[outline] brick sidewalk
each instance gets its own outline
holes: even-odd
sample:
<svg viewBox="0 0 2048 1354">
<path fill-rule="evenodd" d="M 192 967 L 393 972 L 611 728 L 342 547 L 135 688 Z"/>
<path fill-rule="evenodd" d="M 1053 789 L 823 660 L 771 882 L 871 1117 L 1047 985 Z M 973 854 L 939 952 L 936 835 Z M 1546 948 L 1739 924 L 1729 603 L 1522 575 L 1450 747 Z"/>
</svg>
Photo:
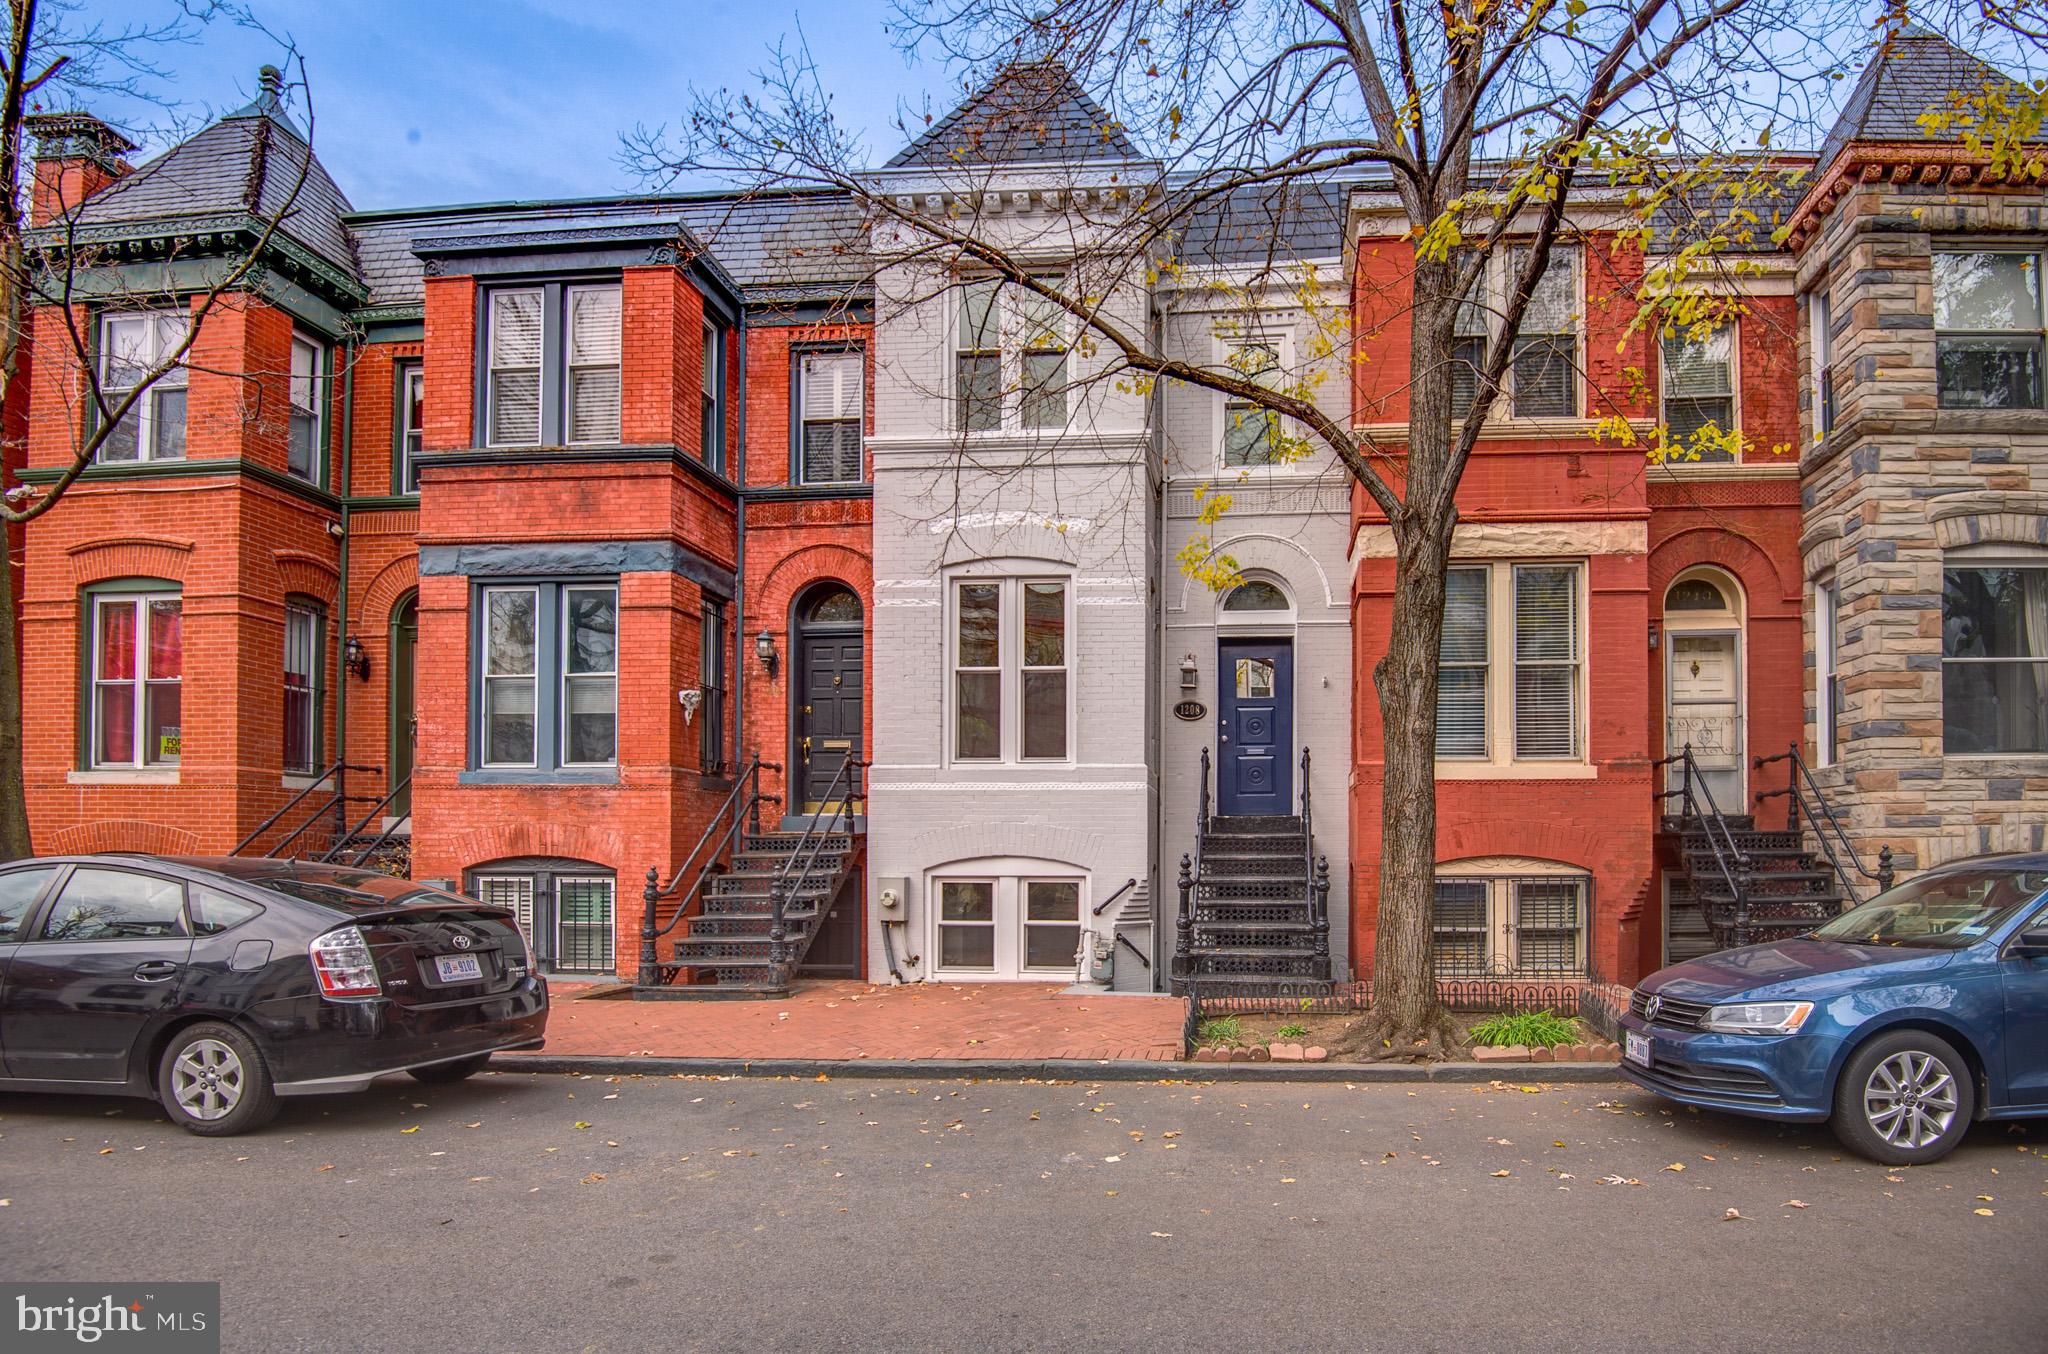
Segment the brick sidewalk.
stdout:
<svg viewBox="0 0 2048 1354">
<path fill-rule="evenodd" d="M 830 1059 L 1015 1059 L 1168 1060 L 1180 1058 L 1184 1000 L 1176 997 L 1066 995 L 1061 984 L 920 984 L 893 987 L 822 981 L 800 983 L 788 997 L 779 1000 L 645 1001 L 585 998 L 594 988 L 555 986 L 544 1054 L 567 1055 Z"/>
</svg>

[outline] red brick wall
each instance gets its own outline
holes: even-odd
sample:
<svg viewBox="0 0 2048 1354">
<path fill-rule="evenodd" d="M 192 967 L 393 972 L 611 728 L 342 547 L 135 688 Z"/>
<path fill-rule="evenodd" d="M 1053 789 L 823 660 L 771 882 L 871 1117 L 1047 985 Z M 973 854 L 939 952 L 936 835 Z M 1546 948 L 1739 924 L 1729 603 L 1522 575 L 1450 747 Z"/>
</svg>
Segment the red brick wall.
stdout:
<svg viewBox="0 0 2048 1354">
<path fill-rule="evenodd" d="M 472 445 L 476 330 L 476 284 L 471 276 L 427 277 L 424 286 L 425 310 L 425 399 L 423 443 L 427 450 L 450 450 Z"/>
</svg>

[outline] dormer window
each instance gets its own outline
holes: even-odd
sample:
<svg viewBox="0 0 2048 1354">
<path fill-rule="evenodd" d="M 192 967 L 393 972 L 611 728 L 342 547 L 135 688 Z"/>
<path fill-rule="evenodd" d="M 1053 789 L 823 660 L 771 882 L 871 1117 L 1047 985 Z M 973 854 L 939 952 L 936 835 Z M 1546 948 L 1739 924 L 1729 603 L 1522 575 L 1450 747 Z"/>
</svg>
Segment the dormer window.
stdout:
<svg viewBox="0 0 2048 1354">
<path fill-rule="evenodd" d="M 485 308 L 485 425 L 490 446 L 614 445 L 620 437 L 621 297 L 619 285 L 550 283 L 539 286 L 496 289 L 488 293 Z"/>
</svg>

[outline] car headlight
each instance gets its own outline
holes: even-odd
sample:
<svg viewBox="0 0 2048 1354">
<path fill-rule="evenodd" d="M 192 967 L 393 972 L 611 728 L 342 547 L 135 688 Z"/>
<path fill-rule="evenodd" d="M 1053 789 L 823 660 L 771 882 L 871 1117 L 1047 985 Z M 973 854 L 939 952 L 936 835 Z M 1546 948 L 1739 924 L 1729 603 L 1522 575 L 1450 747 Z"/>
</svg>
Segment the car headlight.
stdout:
<svg viewBox="0 0 2048 1354">
<path fill-rule="evenodd" d="M 1717 1006 L 1710 1009 L 1702 1023 L 1702 1028 L 1711 1032 L 1764 1035 L 1783 1035 L 1797 1033 L 1814 1010 L 1813 1002 L 1784 1002 L 1737 1003 Z"/>
</svg>

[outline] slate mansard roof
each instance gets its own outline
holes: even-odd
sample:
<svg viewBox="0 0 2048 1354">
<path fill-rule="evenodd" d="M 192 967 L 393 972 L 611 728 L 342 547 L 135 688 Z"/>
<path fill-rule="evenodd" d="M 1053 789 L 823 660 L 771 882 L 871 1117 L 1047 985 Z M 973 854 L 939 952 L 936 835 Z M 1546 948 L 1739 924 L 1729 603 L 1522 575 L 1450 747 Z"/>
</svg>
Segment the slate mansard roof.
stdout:
<svg viewBox="0 0 2048 1354">
<path fill-rule="evenodd" d="M 963 165 L 991 165 L 1098 160 L 1133 161 L 1143 157 L 1118 123 L 1081 87 L 1064 65 L 1054 61 L 1016 63 L 998 72 L 985 86 L 927 129 L 884 165 L 885 169 Z"/>
<path fill-rule="evenodd" d="M 88 198 L 72 215 L 76 229 L 89 235 L 116 234 L 125 226 L 161 223 L 198 222 L 227 217 L 282 217 L 278 230 L 335 268 L 354 276 L 359 270 L 355 244 L 342 218 L 352 209 L 346 197 L 312 152 L 304 135 L 281 108 L 275 71 L 266 67 L 258 97 Z"/>
<path fill-rule="evenodd" d="M 1928 132 L 1918 121 L 1923 114 L 1947 108 L 1952 94 L 1972 95 L 1990 88 L 2016 85 L 2014 79 L 1928 28 L 1907 21 L 1886 38 L 1859 78 L 1816 156 L 1821 172 L 1853 141 L 1900 143 L 1953 141 L 1952 131 Z"/>
</svg>

